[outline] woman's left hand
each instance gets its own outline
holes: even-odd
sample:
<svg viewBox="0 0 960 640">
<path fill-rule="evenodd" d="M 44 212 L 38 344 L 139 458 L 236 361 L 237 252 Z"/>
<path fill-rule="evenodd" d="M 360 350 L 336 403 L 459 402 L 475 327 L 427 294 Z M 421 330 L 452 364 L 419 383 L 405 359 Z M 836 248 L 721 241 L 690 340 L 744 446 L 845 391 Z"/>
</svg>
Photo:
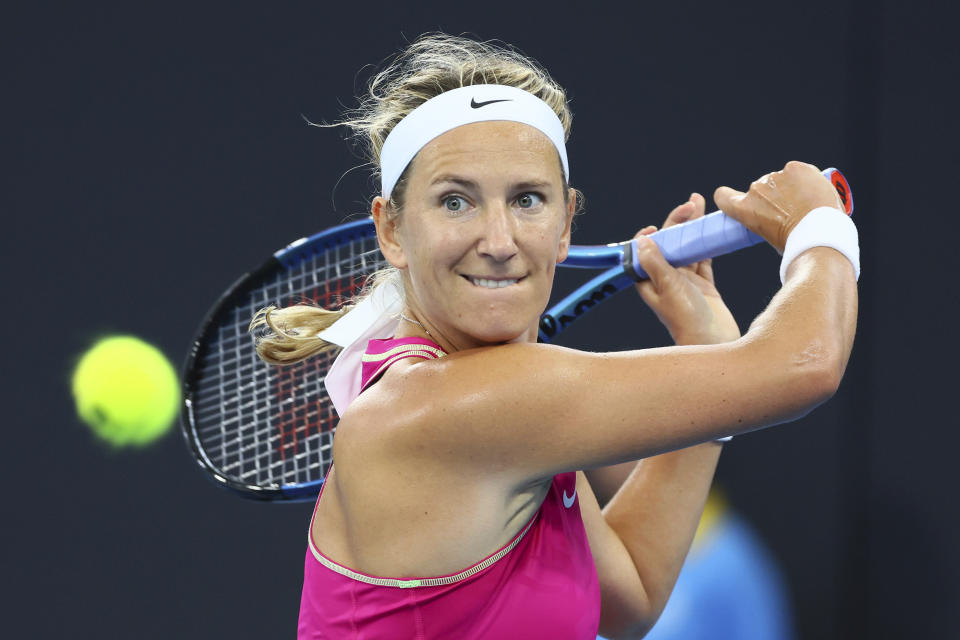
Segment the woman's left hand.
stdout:
<svg viewBox="0 0 960 640">
<path fill-rule="evenodd" d="M 656 244 L 651 240 L 638 242 L 638 261 L 651 278 L 637 284 L 636 288 L 644 301 L 656 314 L 678 345 L 711 344 L 735 340 L 741 336 L 738 325 L 715 287 L 711 260 L 707 259 L 684 267 L 675 268 L 665 261 Z M 699 194 L 693 193 L 688 201 L 676 207 L 668 216 L 662 228 L 666 228 L 703 216 L 705 211 L 705 199 Z M 656 232 L 656 227 L 650 226 L 639 231 L 635 237 L 640 238 Z"/>
</svg>

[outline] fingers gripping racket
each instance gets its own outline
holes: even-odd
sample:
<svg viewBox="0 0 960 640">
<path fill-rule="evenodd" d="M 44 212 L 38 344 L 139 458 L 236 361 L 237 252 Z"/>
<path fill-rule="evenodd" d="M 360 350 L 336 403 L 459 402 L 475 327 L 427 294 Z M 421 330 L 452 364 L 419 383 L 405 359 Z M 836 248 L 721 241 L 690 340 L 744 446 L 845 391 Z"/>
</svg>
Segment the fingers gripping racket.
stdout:
<svg viewBox="0 0 960 640">
<path fill-rule="evenodd" d="M 273 501 L 315 500 L 332 459 L 333 436 L 339 419 L 322 383 L 338 352 L 333 349 L 296 365 L 281 367 L 266 365 L 258 357 L 247 328 L 255 312 L 271 303 L 282 307 L 307 301 L 332 309 L 350 299 L 362 286 L 367 276 L 388 265 L 379 251 L 373 221 L 367 219 L 344 224 L 295 242 L 277 252 L 258 269 L 241 277 L 222 295 L 202 323 L 185 362 L 182 431 L 199 465 L 220 485 L 248 497 Z M 562 267 L 603 269 L 601 273 L 552 306 L 541 318 L 539 340 L 549 343 L 569 325 L 615 293 L 646 277 L 636 260 L 635 240 L 621 243 L 595 246 L 572 246 Z M 669 263 L 680 266 L 757 244 L 763 240 L 720 211 L 651 234 Z M 840 172 L 830 168 L 823 173 L 835 186 L 849 215 L 854 203 L 849 185 Z"/>
<path fill-rule="evenodd" d="M 559 266 L 589 268 L 608 268 L 561 300 L 541 316 L 539 338 L 541 342 L 548 342 L 579 317 L 612 295 L 648 277 L 637 260 L 636 239 L 616 244 L 593 246 L 571 246 L 567 259 Z M 667 262 L 676 267 L 685 265 L 732 252 L 763 242 L 762 238 L 719 210 L 701 218 L 660 230 L 648 236 L 655 241 Z M 832 182 L 839 195 L 848 216 L 853 214 L 852 192 L 844 176 L 837 169 L 829 168 L 821 173 Z"/>
</svg>

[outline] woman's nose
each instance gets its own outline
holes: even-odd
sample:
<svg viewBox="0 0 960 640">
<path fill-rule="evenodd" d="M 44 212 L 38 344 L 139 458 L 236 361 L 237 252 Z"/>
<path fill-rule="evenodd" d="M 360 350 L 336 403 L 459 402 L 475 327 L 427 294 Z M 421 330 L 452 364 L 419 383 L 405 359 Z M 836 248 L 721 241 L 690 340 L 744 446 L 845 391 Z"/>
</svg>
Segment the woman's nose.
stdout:
<svg viewBox="0 0 960 640">
<path fill-rule="evenodd" d="M 506 205 L 501 204 L 491 207 L 483 217 L 484 223 L 482 235 L 478 244 L 478 250 L 480 254 L 489 257 L 498 262 L 505 262 L 517 253 L 516 236 L 516 218 Z"/>
</svg>

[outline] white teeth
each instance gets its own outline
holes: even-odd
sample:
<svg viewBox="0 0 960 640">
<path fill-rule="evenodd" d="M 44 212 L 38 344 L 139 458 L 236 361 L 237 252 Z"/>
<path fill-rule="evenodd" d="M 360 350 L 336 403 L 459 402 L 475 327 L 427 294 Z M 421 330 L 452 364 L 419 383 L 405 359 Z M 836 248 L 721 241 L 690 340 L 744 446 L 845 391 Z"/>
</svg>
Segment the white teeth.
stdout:
<svg viewBox="0 0 960 640">
<path fill-rule="evenodd" d="M 502 288 L 517 283 L 517 279 L 498 280 L 494 280 L 479 278 L 470 278 L 470 281 L 476 286 L 480 286 L 488 288 Z"/>
</svg>

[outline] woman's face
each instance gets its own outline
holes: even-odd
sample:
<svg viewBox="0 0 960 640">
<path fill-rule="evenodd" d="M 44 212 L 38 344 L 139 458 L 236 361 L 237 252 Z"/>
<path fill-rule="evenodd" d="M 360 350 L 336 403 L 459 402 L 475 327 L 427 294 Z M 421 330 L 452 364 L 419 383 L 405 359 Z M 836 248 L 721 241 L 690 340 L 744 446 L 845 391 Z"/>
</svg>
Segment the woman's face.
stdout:
<svg viewBox="0 0 960 640">
<path fill-rule="evenodd" d="M 512 341 L 535 340 L 538 319 L 549 299 L 556 263 L 567 257 L 574 198 L 566 198 L 557 151 L 547 137 L 532 127 L 518 123 L 497 121 L 465 125 L 444 133 L 423 147 L 410 165 L 402 210 L 391 225 L 385 218 L 386 201 L 379 197 L 372 208 L 381 230 L 381 245 L 388 260 L 404 272 L 408 306 L 433 335 L 457 349 Z"/>
</svg>

